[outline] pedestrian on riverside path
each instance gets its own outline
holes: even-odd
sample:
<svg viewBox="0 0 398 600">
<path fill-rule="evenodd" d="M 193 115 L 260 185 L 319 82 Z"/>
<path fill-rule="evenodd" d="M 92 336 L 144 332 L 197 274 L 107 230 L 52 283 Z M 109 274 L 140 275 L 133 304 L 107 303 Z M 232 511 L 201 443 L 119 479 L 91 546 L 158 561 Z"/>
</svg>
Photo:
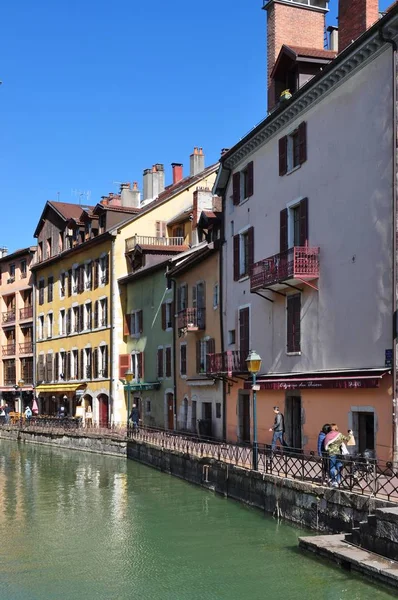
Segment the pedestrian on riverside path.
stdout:
<svg viewBox="0 0 398 600">
<path fill-rule="evenodd" d="M 133 405 L 129 418 L 133 425 L 133 429 L 137 429 L 139 424 L 139 411 L 135 403 Z"/>
<path fill-rule="evenodd" d="M 8 424 L 9 424 L 10 420 L 10 414 L 11 410 L 8 404 L 9 403 L 5 403 L 3 410 L 5 414 L 5 423 Z"/>
<path fill-rule="evenodd" d="M 24 412 L 25 417 L 29 423 L 33 413 L 32 412 L 32 411 L 28 404 Z"/>
<path fill-rule="evenodd" d="M 318 456 L 322 457 L 322 480 L 324 483 L 328 483 L 329 466 L 328 462 L 328 454 L 325 449 L 325 440 L 326 436 L 331 430 L 331 424 L 325 424 L 322 428 L 318 436 Z"/>
<path fill-rule="evenodd" d="M 350 440 L 353 436 L 352 430 L 348 430 L 348 436 L 345 436 L 339 432 L 338 426 L 335 424 L 331 424 L 331 431 L 326 436 L 324 442 L 325 451 L 328 453 L 329 467 L 329 474 L 332 487 L 338 487 L 341 482 L 341 473 L 343 465 L 339 457 L 342 452 L 341 446 Z"/>
<path fill-rule="evenodd" d="M 278 406 L 274 406 L 273 410 L 275 415 L 274 424 L 268 431 L 273 432 L 272 443 L 272 451 L 276 450 L 276 444 L 278 440 L 282 446 L 287 447 L 287 444 L 284 438 L 285 429 L 284 420 L 284 416 L 280 411 Z"/>
</svg>

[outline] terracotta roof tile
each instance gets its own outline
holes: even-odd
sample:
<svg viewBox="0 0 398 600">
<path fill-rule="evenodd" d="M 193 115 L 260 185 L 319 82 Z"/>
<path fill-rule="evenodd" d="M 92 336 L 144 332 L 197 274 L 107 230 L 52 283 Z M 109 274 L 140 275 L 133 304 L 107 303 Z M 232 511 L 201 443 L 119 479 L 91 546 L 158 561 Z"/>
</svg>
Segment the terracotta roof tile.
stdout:
<svg viewBox="0 0 398 600">
<path fill-rule="evenodd" d="M 337 56 L 337 53 L 334 51 L 322 49 L 317 49 L 304 47 L 300 47 L 288 45 L 285 46 L 290 49 L 298 55 L 296 56 L 303 56 L 313 58 L 322 58 L 331 60 Z"/>
<path fill-rule="evenodd" d="M 83 210 L 87 208 L 86 206 L 84 207 L 78 204 L 58 202 L 54 201 L 48 201 L 57 211 L 63 215 L 65 219 L 74 218 L 72 219 L 80 220 Z M 89 206 L 88 209 L 92 210 L 94 207 Z"/>
</svg>

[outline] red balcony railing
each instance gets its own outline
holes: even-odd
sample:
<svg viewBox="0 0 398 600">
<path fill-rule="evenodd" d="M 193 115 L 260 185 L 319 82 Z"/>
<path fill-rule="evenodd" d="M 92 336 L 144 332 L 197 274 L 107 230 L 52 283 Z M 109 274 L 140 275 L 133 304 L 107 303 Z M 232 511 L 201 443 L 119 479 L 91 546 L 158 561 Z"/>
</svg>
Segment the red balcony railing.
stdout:
<svg viewBox="0 0 398 600">
<path fill-rule="evenodd" d="M 205 329 L 205 316 L 206 312 L 204 308 L 188 308 L 178 313 L 178 329 L 186 329 L 189 331 L 194 331 L 201 330 Z"/>
<path fill-rule="evenodd" d="M 15 309 L 14 310 L 10 310 L 2 313 L 2 322 L 5 323 L 10 323 L 15 321 L 16 316 Z"/>
<path fill-rule="evenodd" d="M 206 363 L 207 369 L 207 374 L 224 374 L 243 373 L 247 372 L 247 367 L 246 360 L 249 352 L 241 351 L 227 351 L 223 353 L 208 354 Z"/>
<path fill-rule="evenodd" d="M 319 278 L 319 247 L 300 247 L 296 246 L 282 253 L 277 254 L 256 263 L 252 266 L 250 279 L 251 281 L 251 291 L 263 289 L 292 280 L 304 281 Z"/>
<path fill-rule="evenodd" d="M 21 308 L 19 313 L 19 317 L 21 320 L 24 319 L 32 318 L 33 316 L 33 306 L 29 306 L 27 307 Z"/>
<path fill-rule="evenodd" d="M 32 341 L 30 341 L 28 342 L 20 343 L 19 346 L 19 353 L 22 354 L 28 354 L 33 352 L 33 345 Z"/>
<path fill-rule="evenodd" d="M 15 352 L 16 348 L 15 343 L 11 344 L 8 344 L 2 347 L 2 355 L 5 356 L 11 356 L 15 355 Z"/>
</svg>

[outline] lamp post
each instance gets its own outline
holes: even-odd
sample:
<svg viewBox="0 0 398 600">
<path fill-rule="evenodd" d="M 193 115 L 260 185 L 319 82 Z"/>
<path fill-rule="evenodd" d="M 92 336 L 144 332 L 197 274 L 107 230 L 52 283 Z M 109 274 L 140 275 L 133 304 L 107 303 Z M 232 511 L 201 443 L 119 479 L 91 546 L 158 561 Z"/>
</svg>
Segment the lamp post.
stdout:
<svg viewBox="0 0 398 600">
<path fill-rule="evenodd" d="M 127 386 L 127 429 L 128 427 L 130 411 L 130 407 L 131 387 L 131 383 L 134 377 L 134 375 L 133 371 L 129 370 L 128 369 L 125 373 L 125 379 Z"/>
<path fill-rule="evenodd" d="M 22 388 L 24 384 L 25 383 L 23 379 L 20 379 L 14 387 L 17 393 L 19 391 L 18 407 L 18 411 L 22 416 Z"/>
<path fill-rule="evenodd" d="M 253 462 L 252 466 L 255 471 L 258 467 L 258 452 L 257 429 L 257 417 L 256 394 L 257 390 L 256 379 L 257 374 L 261 367 L 262 360 L 258 353 L 252 350 L 250 350 L 249 354 L 246 360 L 248 370 L 252 375 L 252 388 L 253 394 L 252 398 L 253 406 Z"/>
</svg>

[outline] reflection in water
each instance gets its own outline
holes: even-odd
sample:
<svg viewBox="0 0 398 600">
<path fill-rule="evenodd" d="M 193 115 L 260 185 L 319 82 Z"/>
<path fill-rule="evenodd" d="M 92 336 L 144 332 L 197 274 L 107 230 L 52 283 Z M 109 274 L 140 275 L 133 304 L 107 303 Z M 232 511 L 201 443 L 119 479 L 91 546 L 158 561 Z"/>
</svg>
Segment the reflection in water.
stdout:
<svg viewBox="0 0 398 600">
<path fill-rule="evenodd" d="M 391 597 L 388 593 L 314 559 L 301 555 L 297 550 L 297 538 L 303 532 L 227 500 L 138 464 L 117 458 L 0 441 L 0 600 L 77 600 L 94 598 L 98 600 L 212 600 L 271 599 L 383 600 Z"/>
</svg>

